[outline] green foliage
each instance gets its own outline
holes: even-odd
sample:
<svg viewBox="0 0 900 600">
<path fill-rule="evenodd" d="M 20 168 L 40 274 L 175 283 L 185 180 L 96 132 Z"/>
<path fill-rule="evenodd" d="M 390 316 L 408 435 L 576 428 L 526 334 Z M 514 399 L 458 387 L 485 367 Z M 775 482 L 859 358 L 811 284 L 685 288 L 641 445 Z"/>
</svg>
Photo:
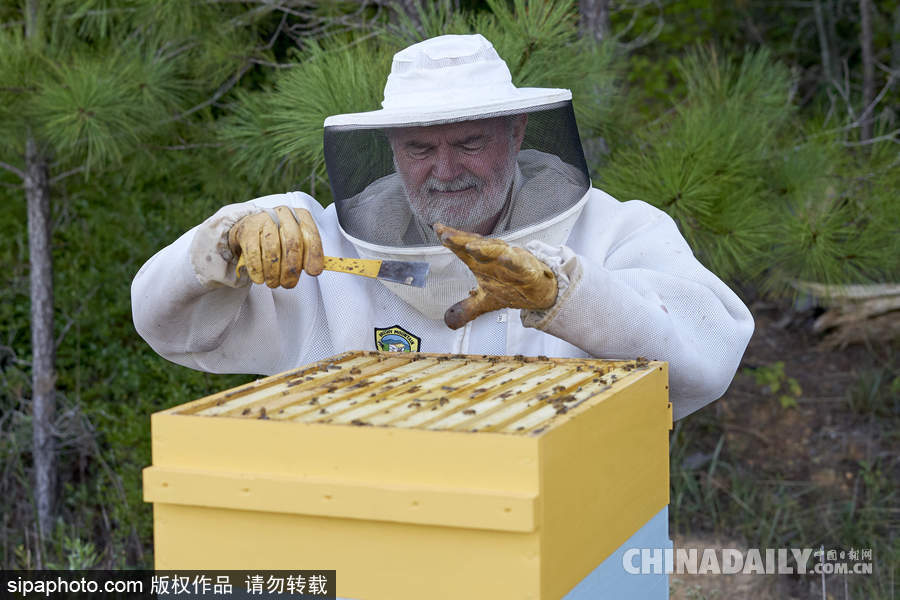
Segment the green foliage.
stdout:
<svg viewBox="0 0 900 600">
<path fill-rule="evenodd" d="M 598 165 L 599 186 L 620 199 L 642 199 L 671 214 L 700 260 L 715 273 L 727 279 L 749 281 L 774 294 L 792 293 L 798 280 L 840 284 L 890 279 L 900 273 L 896 223 L 900 222 L 900 208 L 888 188 L 898 182 L 890 167 L 896 163 L 896 154 L 888 158 L 882 145 L 868 158 L 843 149 L 833 132 L 803 133 L 790 100 L 791 79 L 786 69 L 764 50 L 746 53 L 739 63 L 721 55 L 717 50 L 693 50 L 678 62 L 686 94 L 667 114 L 639 130 L 630 144 L 617 147 L 606 165 Z"/>
<path fill-rule="evenodd" d="M 21 13 L 1 8 L 0 61 L 0 162 L 22 170 L 26 137 L 36 138 L 54 177 L 69 169 L 90 173 L 90 179 L 70 178 L 53 183 L 55 322 L 57 340 L 56 422 L 59 456 L 61 525 L 44 544 L 37 543 L 32 488 L 28 258 L 24 194 L 7 169 L 3 171 L 0 208 L 0 341 L 0 534 L 4 568 L 50 566 L 65 568 L 149 566 L 153 560 L 145 553 L 152 536 L 150 510 L 141 497 L 141 469 L 149 463 L 149 416 L 153 411 L 247 381 L 247 376 L 214 377 L 166 363 L 138 338 L 131 323 L 129 284 L 139 266 L 157 249 L 236 196 L 212 170 L 220 158 L 209 144 L 212 111 L 206 101 L 234 75 L 235 64 L 267 56 L 264 44 L 258 49 L 254 23 L 270 8 L 248 17 L 244 7 L 138 0 L 119 2 L 63 0 L 39 4 L 38 27 L 26 41 Z M 181 155 L 161 149 L 169 145 L 194 149 Z M 220 26 L 212 29 L 198 26 L 214 17 Z M 243 14 L 239 32 L 229 17 Z"/>
<path fill-rule="evenodd" d="M 57 570 L 88 570 L 96 567 L 100 560 L 95 546 L 92 542 L 83 540 L 77 536 L 77 532 L 70 533 L 66 531 L 67 527 L 60 518 L 57 523 L 54 539 L 59 546 L 54 553 L 64 559 L 64 563 L 56 563 L 51 561 L 47 564 L 47 568 Z"/>
<path fill-rule="evenodd" d="M 354 44 L 339 39 L 309 44 L 297 68 L 288 70 L 276 83 L 273 89 L 260 92 L 237 91 L 229 116 L 221 120 L 221 138 L 231 151 L 230 157 L 235 167 L 262 188 L 279 186 L 283 189 L 294 189 L 307 175 L 313 180 L 311 187 L 315 187 L 315 180 L 325 180 L 322 125 L 327 116 L 344 112 L 356 112 L 375 109 L 379 106 L 385 73 L 389 67 L 391 53 L 386 52 L 378 41 L 362 39 Z"/>
<path fill-rule="evenodd" d="M 23 32 L 19 28 L 0 29 L 0 76 L 3 82 L 0 86 L 0 154 L 5 155 L 11 150 L 20 148 L 20 141 L 27 133 L 24 121 L 19 117 L 27 105 L 28 92 L 33 91 L 33 85 L 28 75 L 35 67 L 35 57 L 27 50 Z"/>
<path fill-rule="evenodd" d="M 678 223 L 687 240 L 706 266 L 721 276 L 733 278 L 751 273 L 756 266 L 745 259 L 764 254 L 770 242 L 771 202 L 766 185 L 775 135 L 792 114 L 788 101 L 789 77 L 764 51 L 746 54 L 738 65 L 713 50 L 700 50 L 689 54 L 680 64 L 687 87 L 687 97 L 675 107 L 669 116 L 639 131 L 632 144 L 618 149 L 600 171 L 600 187 L 622 200 L 638 198 L 667 211 Z"/>
<path fill-rule="evenodd" d="M 782 294 L 790 290 L 793 281 L 813 281 L 826 284 L 862 283 L 873 281 L 893 281 L 900 275 L 900 264 L 897 225 L 900 221 L 900 205 L 895 200 L 896 186 L 900 180 L 893 172 L 896 155 L 889 157 L 882 155 L 890 142 L 876 145 L 872 154 L 863 156 L 844 148 L 835 131 L 817 132 L 812 128 L 812 132 L 793 140 L 794 147 L 781 151 L 779 161 L 773 163 L 771 194 L 781 200 L 774 208 L 773 233 L 761 269 L 768 268 L 761 282 L 762 289 Z"/>
<path fill-rule="evenodd" d="M 739 3 L 711 2 L 707 0 L 688 0 L 676 1 L 664 0 L 659 3 L 639 2 L 623 4 L 622 10 L 613 11 L 610 18 L 612 33 L 618 43 L 634 49 L 628 53 L 627 85 L 634 91 L 635 108 L 651 117 L 658 111 L 666 111 L 673 98 L 683 97 L 686 92 L 685 82 L 680 76 L 682 56 L 700 43 L 711 44 L 729 54 L 741 52 L 749 44 L 739 36 L 744 32 Z"/>
<path fill-rule="evenodd" d="M 22 155 L 28 134 L 38 140 L 44 152 L 64 168 L 77 165 L 90 173 L 106 167 L 146 169 L 146 145 L 179 137 L 209 112 L 188 107 L 207 98 L 242 64 L 271 58 L 264 47 L 258 50 L 255 23 L 275 9 L 256 10 L 253 18 L 237 19 L 240 8 L 219 8 L 208 3 L 92 0 L 64 0 L 40 5 L 38 34 L 26 42 L 21 26 L 0 28 L 0 94 L 0 151 Z M 204 24 L 210 21 L 221 21 L 220 29 L 212 32 Z M 125 159 L 133 153 L 143 154 L 141 161 Z"/>
<path fill-rule="evenodd" d="M 447 34 L 458 35 L 471 33 L 469 22 L 470 14 L 454 10 L 447 0 L 440 0 L 435 2 L 419 2 L 418 22 L 414 21 L 408 13 L 400 12 L 397 16 L 396 23 L 387 25 L 384 33 L 393 37 L 395 46 L 400 49 L 429 38 Z"/>
<path fill-rule="evenodd" d="M 590 38 L 580 38 L 577 34 L 577 16 L 573 2 L 544 3 L 516 0 L 511 8 L 504 2 L 490 0 L 488 4 L 493 12 L 493 19 L 483 15 L 473 20 L 472 31 L 482 32 L 494 45 L 500 56 L 506 59 L 515 85 L 523 87 L 545 87 L 571 89 L 576 116 L 581 134 L 586 138 L 597 136 L 611 136 L 617 127 L 615 116 L 621 107 L 618 85 L 619 69 L 612 45 L 598 45 Z"/>
<path fill-rule="evenodd" d="M 57 225 L 54 248 L 58 351 L 58 419 L 61 453 L 62 518 L 66 528 L 56 531 L 43 559 L 65 569 L 70 564 L 85 564 L 96 553 L 96 565 L 109 569 L 151 565 L 151 557 L 145 553 L 152 538 L 151 508 L 142 499 L 141 469 L 150 464 L 149 414 L 248 381 L 248 376 L 217 376 L 185 369 L 161 359 L 137 336 L 131 323 L 130 282 L 140 265 L 156 251 L 216 209 L 222 201 L 186 176 L 192 170 L 190 162 L 168 170 L 169 178 L 156 178 L 153 174 L 135 179 L 100 174 L 83 184 L 71 184 L 57 200 L 55 218 Z M 24 205 L 5 191 L 0 206 L 0 262 L 15 266 L 0 273 L 0 365 L 0 465 L 0 512 L 11 519 L 2 523 L 4 546 L 0 555 L 12 557 L 15 546 L 22 545 L 20 561 L 35 560 L 35 545 L 27 527 L 34 522 L 30 499 L 30 419 L 26 404 L 30 395 L 29 358 L 27 251 L 24 245 Z"/>
<path fill-rule="evenodd" d="M 62 155 L 83 153 L 85 166 L 89 170 L 108 164 L 119 164 L 126 153 L 140 142 L 143 127 L 154 124 L 153 118 L 162 108 L 155 100 L 156 93 L 143 93 L 140 80 L 132 78 L 137 72 L 147 69 L 150 65 L 136 63 L 116 53 L 99 55 L 89 51 L 74 55 L 72 62 L 65 64 L 51 64 L 50 71 L 39 84 L 39 89 L 29 104 L 30 121 L 41 126 L 41 137 Z"/>
<path fill-rule="evenodd" d="M 875 418 L 897 418 L 900 414 L 900 376 L 885 368 L 870 368 L 862 371 L 854 386 L 847 391 L 847 405 L 854 413 Z"/>
<path fill-rule="evenodd" d="M 793 377 L 788 377 L 785 372 L 785 363 L 780 360 L 769 365 L 748 369 L 756 384 L 760 387 L 763 394 L 772 396 L 777 394 L 780 405 L 784 408 L 792 408 L 797 406 L 797 399 L 802 397 L 802 390 L 798 381 Z"/>
<path fill-rule="evenodd" d="M 142 3 L 134 0 L 59 0 L 48 5 L 44 12 L 50 24 L 52 44 L 53 47 L 65 46 L 67 42 L 73 39 L 72 33 L 75 32 L 79 38 L 90 40 L 106 40 L 117 33 L 117 29 L 130 26 L 134 24 Z"/>
</svg>

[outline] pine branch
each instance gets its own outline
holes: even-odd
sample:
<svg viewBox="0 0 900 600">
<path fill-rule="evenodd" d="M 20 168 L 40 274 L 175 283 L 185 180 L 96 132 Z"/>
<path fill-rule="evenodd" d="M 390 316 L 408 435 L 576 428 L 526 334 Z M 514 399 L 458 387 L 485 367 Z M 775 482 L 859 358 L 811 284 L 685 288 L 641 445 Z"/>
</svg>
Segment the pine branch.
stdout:
<svg viewBox="0 0 900 600">
<path fill-rule="evenodd" d="M 85 171 L 84 165 L 75 168 L 55 176 L 51 178 L 49 182 L 51 185 L 65 178 Z"/>
<path fill-rule="evenodd" d="M 247 60 L 240 68 L 237 73 L 233 76 L 215 92 L 211 98 L 191 108 L 170 120 L 169 122 L 183 119 L 188 116 L 202 109 L 212 105 L 216 102 L 236 85 L 244 74 L 251 68 L 253 64 L 251 60 Z"/>
<path fill-rule="evenodd" d="M 181 54 L 198 46 L 198 42 L 187 42 L 168 51 L 163 53 L 165 47 L 161 47 L 157 53 L 157 54 L 161 60 L 166 61 L 170 60 Z"/>
<path fill-rule="evenodd" d="M 18 168 L 14 166 L 1 161 L 0 162 L 0 167 L 16 175 L 24 181 L 26 176 L 25 172 Z"/>
<path fill-rule="evenodd" d="M 665 24 L 663 15 L 664 9 L 659 0 L 644 0 L 636 4 L 632 17 L 624 31 L 617 33 L 614 37 L 621 47 L 627 53 L 647 45 L 656 39 L 662 31 Z M 650 32 L 640 35 L 636 38 L 628 42 L 619 42 L 619 40 L 632 29 L 636 22 L 641 9 L 650 4 L 655 4 L 658 10 L 656 20 Z"/>
<path fill-rule="evenodd" d="M 69 317 L 55 340 L 54 347 L 57 351 L 59 349 L 66 335 L 76 321 L 76 317 L 88 306 L 91 299 L 101 287 L 99 285 L 93 287 L 82 299 L 79 305 L 73 313 Z"/>
<path fill-rule="evenodd" d="M 286 11 L 282 16 L 282 18 L 278 26 L 267 44 L 264 49 L 268 50 L 272 48 L 275 42 L 283 30 L 288 16 Z"/>
<path fill-rule="evenodd" d="M 148 148 L 156 150 L 185 150 L 203 148 L 210 148 L 221 147 L 223 143 L 198 143 L 194 144 L 168 145 L 165 146 L 153 145 L 147 145 Z"/>
<path fill-rule="evenodd" d="M 17 20 L 1 23 L 0 24 L 0 29 L 11 28 L 17 28 L 21 27 L 25 24 L 25 20 Z"/>
<path fill-rule="evenodd" d="M 881 136 L 871 138 L 856 142 L 842 142 L 841 144 L 846 147 L 857 147 L 869 145 L 884 141 L 891 141 L 899 143 L 898 136 L 900 136 L 900 128 Z"/>
<path fill-rule="evenodd" d="M 850 127 L 856 127 L 864 123 L 864 120 L 869 118 L 873 113 L 875 108 L 890 90 L 896 77 L 895 73 L 891 72 L 890 76 L 880 92 L 878 94 L 869 104 L 865 106 L 863 111 L 859 118 L 850 125 Z M 871 122 L 869 119 L 869 123 L 871 126 Z"/>
<path fill-rule="evenodd" d="M 300 67 L 300 63 L 277 63 L 263 60 L 259 59 L 249 59 L 249 62 L 256 65 L 271 67 L 277 69 L 288 69 Z"/>
<path fill-rule="evenodd" d="M 842 98 L 844 99 L 846 106 L 848 117 L 853 120 L 857 119 L 851 96 L 850 70 L 847 58 L 843 59 L 841 64 L 843 76 L 843 86 L 838 88 Z"/>
<path fill-rule="evenodd" d="M 312 18 L 311 11 L 309 14 L 297 11 L 280 4 L 272 4 L 268 2 L 264 2 L 258 7 L 253 9 L 242 15 L 231 20 L 228 24 L 232 27 L 240 27 L 245 26 L 254 19 L 257 15 L 278 10 L 299 18 Z"/>
<path fill-rule="evenodd" d="M 820 138 L 824 136 L 830 136 L 835 133 L 848 131 L 859 127 L 861 122 L 862 116 L 847 124 L 831 129 L 823 130 L 809 137 L 812 139 Z M 894 81 L 898 78 L 898 73 L 890 72 L 888 80 L 871 105 L 864 112 L 871 112 L 890 90 Z M 792 149 L 795 150 L 804 144 L 797 145 Z"/>
</svg>

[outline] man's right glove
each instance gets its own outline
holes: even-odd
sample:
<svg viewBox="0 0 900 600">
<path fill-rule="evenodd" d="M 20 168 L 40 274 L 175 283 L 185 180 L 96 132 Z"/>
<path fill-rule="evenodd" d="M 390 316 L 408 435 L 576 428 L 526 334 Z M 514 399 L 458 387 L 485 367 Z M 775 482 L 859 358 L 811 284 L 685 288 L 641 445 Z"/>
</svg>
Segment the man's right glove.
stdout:
<svg viewBox="0 0 900 600">
<path fill-rule="evenodd" d="M 277 222 L 265 211 L 241 218 L 229 231 L 228 242 L 233 255 L 238 258 L 237 269 L 245 268 L 252 282 L 258 284 L 264 283 L 271 288 L 281 287 L 292 288 L 298 283 L 302 270 L 313 276 L 320 275 L 324 266 L 324 254 L 317 226 L 308 210 L 300 208 L 294 209 L 287 206 L 279 206 L 273 210 Z"/>
</svg>

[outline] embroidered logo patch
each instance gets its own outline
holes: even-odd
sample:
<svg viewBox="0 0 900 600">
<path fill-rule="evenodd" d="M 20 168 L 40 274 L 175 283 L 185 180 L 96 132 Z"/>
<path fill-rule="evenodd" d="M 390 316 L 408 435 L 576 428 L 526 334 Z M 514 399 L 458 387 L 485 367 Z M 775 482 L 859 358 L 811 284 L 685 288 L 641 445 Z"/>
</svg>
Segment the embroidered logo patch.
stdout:
<svg viewBox="0 0 900 600">
<path fill-rule="evenodd" d="M 415 352 L 419 351 L 420 345 L 420 338 L 403 329 L 398 324 L 388 328 L 374 328 L 376 350 L 392 352 Z"/>
</svg>

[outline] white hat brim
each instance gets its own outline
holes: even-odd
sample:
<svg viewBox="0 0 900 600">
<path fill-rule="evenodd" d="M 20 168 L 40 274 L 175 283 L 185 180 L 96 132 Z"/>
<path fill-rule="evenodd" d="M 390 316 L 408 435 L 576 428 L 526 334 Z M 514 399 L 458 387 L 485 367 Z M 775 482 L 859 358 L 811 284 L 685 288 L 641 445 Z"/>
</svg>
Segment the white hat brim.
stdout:
<svg viewBox="0 0 900 600">
<path fill-rule="evenodd" d="M 514 92 L 501 100 L 491 101 L 477 104 L 470 101 L 456 104 L 452 102 L 426 107 L 409 107 L 343 114 L 327 117 L 324 123 L 324 127 L 358 127 L 373 128 L 409 126 L 423 126 L 507 114 L 537 111 L 555 104 L 572 100 L 571 91 L 566 89 L 542 88 L 516 88 Z"/>
</svg>

